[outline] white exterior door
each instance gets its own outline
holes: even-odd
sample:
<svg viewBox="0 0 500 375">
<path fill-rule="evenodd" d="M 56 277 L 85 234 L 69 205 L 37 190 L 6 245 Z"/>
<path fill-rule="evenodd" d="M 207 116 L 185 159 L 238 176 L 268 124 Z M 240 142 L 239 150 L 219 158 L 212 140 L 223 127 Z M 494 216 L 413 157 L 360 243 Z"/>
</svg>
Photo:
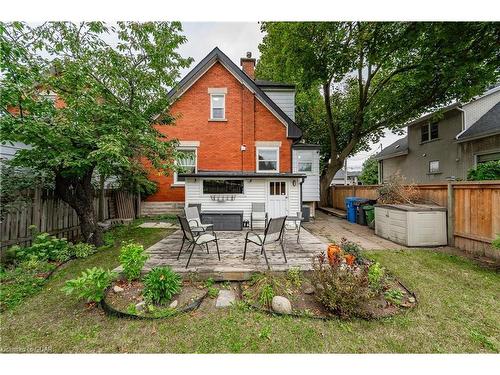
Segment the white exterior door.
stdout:
<svg viewBox="0 0 500 375">
<path fill-rule="evenodd" d="M 288 215 L 288 181 L 268 181 L 268 196 L 269 218 L 274 218 Z"/>
</svg>

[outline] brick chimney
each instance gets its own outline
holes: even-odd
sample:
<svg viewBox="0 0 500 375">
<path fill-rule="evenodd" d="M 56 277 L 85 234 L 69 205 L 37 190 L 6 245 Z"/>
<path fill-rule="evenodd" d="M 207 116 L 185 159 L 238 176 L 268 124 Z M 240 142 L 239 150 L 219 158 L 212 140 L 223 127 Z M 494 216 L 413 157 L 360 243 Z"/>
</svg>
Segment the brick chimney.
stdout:
<svg viewBox="0 0 500 375">
<path fill-rule="evenodd" d="M 242 66 L 242 70 L 253 80 L 255 79 L 255 67 L 256 59 L 252 58 L 252 54 L 251 52 L 247 52 L 245 57 L 240 59 L 240 65 Z"/>
</svg>

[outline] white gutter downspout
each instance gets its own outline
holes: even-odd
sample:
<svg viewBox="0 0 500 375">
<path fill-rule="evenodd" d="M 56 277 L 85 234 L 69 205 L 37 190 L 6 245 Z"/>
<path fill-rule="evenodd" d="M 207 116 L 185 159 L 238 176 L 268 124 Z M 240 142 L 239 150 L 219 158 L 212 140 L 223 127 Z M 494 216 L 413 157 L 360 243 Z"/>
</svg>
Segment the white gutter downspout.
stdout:
<svg viewBox="0 0 500 375">
<path fill-rule="evenodd" d="M 466 118 L 466 111 L 462 108 L 460 107 L 455 108 L 462 113 L 462 131 L 458 134 L 456 135 L 455 139 L 457 139 L 467 130 L 466 125 L 467 125 Z"/>
</svg>

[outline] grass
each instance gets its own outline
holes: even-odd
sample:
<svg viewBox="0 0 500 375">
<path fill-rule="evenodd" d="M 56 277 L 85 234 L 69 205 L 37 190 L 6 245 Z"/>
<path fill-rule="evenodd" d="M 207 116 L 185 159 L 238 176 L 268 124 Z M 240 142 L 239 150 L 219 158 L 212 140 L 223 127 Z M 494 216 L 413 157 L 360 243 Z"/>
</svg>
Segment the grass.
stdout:
<svg viewBox="0 0 500 375">
<path fill-rule="evenodd" d="M 304 318 L 275 317 L 249 310 L 242 304 L 205 315 L 195 312 L 157 321 L 135 321 L 108 317 L 99 309 L 85 309 L 83 304 L 59 291 L 65 280 L 72 278 L 88 267 L 95 266 L 113 269 L 118 263 L 118 245 L 120 241 L 132 239 L 148 247 L 166 235 L 168 230 L 125 227 L 115 229 L 116 244 L 112 249 L 98 253 L 87 258 L 73 261 L 59 271 L 38 294 L 27 299 L 20 305 L 2 314 L 1 335 L 1 352 L 199 352 L 343 352 L 356 353 L 367 352 L 432 353 L 455 352 L 498 352 L 500 348 L 500 297 L 500 274 L 484 269 L 465 259 L 428 250 L 368 252 L 369 256 L 375 259 L 397 276 L 412 290 L 416 292 L 419 303 L 417 308 L 381 321 L 341 320 L 323 321 Z"/>
</svg>

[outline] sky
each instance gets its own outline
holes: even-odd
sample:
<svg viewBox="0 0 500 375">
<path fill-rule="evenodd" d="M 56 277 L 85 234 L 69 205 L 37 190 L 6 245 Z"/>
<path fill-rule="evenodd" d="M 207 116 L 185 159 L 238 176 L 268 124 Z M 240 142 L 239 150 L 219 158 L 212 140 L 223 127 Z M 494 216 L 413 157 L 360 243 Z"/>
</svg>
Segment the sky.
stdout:
<svg viewBox="0 0 500 375">
<path fill-rule="evenodd" d="M 239 66 L 239 59 L 247 54 L 245 52 L 251 52 L 253 57 L 260 58 L 258 47 L 264 35 L 260 32 L 260 25 L 256 22 L 240 22 L 236 23 L 218 22 L 183 22 L 183 26 L 184 34 L 189 41 L 180 47 L 179 52 L 185 57 L 192 57 L 194 61 L 190 68 L 185 69 L 182 73 L 183 76 L 211 51 L 214 47 L 218 47 L 231 59 Z M 371 155 L 380 151 L 380 146 L 385 147 L 402 137 L 387 131 L 383 139 L 378 143 L 373 145 L 370 151 L 366 152 L 361 152 L 347 159 L 347 166 L 348 170 L 360 170 L 364 161 Z"/>
</svg>

